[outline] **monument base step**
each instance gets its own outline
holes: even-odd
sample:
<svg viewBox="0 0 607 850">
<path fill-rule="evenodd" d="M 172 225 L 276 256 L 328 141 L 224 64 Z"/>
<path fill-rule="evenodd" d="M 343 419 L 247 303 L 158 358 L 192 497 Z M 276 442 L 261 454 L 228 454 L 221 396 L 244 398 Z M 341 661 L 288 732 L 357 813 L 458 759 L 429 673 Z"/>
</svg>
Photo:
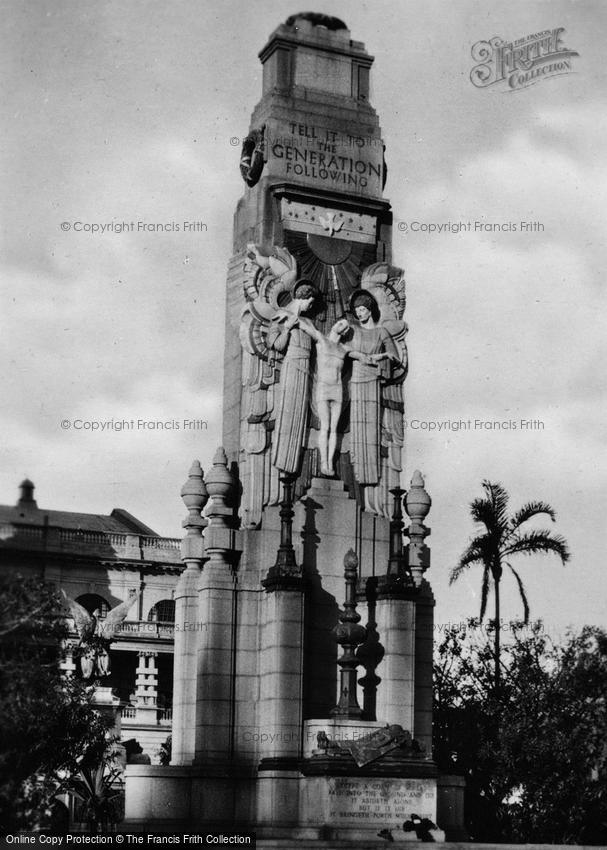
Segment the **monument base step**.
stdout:
<svg viewBox="0 0 607 850">
<path fill-rule="evenodd" d="M 395 837 L 393 841 L 380 838 L 349 838 L 343 839 L 335 838 L 331 839 L 319 838 L 258 838 L 255 847 L 259 850 L 319 850 L 324 847 L 328 850 L 381 850 L 387 847 L 402 847 L 405 843 L 409 847 L 413 841 L 416 845 L 424 843 L 416 838 L 403 840 Z M 441 847 L 448 846 L 441 843 Z"/>
<path fill-rule="evenodd" d="M 257 838 L 256 845 L 257 850 L 320 850 L 324 848 L 328 850 L 382 850 L 387 847 L 409 845 L 413 842 L 419 844 L 424 843 L 415 838 L 409 840 L 395 837 L 393 842 L 386 839 L 377 838 L 359 839 L 271 839 Z M 441 843 L 441 847 L 448 846 Z"/>
<path fill-rule="evenodd" d="M 392 846 L 402 846 L 403 840 L 392 842 L 380 839 L 362 841 L 358 840 L 294 839 L 268 839 L 258 838 L 256 844 L 257 850 L 320 850 L 324 848 L 328 850 L 378 850 Z M 596 850 L 596 847 L 585 845 L 516 844 L 475 843 L 460 841 L 440 843 L 441 850 L 486 850 L 539 850 Z M 424 843 L 420 841 L 416 843 Z"/>
</svg>

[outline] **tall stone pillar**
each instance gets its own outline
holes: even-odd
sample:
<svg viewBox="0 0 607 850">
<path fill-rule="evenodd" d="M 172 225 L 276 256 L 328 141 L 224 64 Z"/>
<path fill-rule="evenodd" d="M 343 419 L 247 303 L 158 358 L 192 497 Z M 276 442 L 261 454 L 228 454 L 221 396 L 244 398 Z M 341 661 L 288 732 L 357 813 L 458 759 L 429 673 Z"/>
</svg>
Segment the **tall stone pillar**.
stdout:
<svg viewBox="0 0 607 850">
<path fill-rule="evenodd" d="M 139 660 L 136 672 L 136 722 L 148 725 L 157 725 L 157 695 L 158 673 L 156 662 L 157 653 L 150 651 L 139 651 L 138 656 Z"/>
<path fill-rule="evenodd" d="M 400 513 L 405 375 L 407 366 L 404 271 L 391 263 L 392 210 L 382 191 L 387 171 L 379 119 L 369 100 L 369 79 L 373 58 L 339 18 L 300 12 L 275 29 L 260 54 L 264 84 L 238 162 L 246 188 L 234 214 L 233 250 L 227 279 L 223 422 L 223 444 L 205 481 L 209 496 L 203 558 L 196 516 L 180 590 L 185 610 L 191 610 L 193 583 L 198 575 L 195 735 L 193 764 L 188 766 L 192 738 L 178 742 L 181 766 L 171 766 L 172 785 L 156 767 L 132 777 L 153 791 L 128 810 L 146 818 L 254 824 L 263 838 L 376 839 L 380 825 L 371 814 L 396 824 L 412 812 L 436 820 L 436 766 L 415 756 L 417 750 L 395 726 L 426 739 L 430 730 L 432 596 L 423 578 L 423 517 L 411 507 L 410 570 L 402 550 L 402 517 Z M 354 589 L 367 606 L 366 641 L 358 647 Z M 346 605 L 340 609 L 344 586 L 343 557 L 354 546 L 360 570 L 348 556 Z M 341 668 L 338 711 L 334 714 L 337 663 Z M 193 664 L 184 660 L 180 679 L 188 678 Z M 180 729 L 188 727 L 185 694 Z M 238 520 L 234 519 L 231 495 L 238 497 Z M 400 503 L 390 524 L 394 491 Z M 374 736 L 359 748 L 353 742 L 367 735 Z M 357 681 L 359 662 L 366 668 L 362 682 Z M 357 690 L 362 683 L 364 700 L 361 711 Z M 238 473 L 237 489 L 228 468 Z"/>
<path fill-rule="evenodd" d="M 215 454 L 212 467 L 205 479 L 210 502 L 206 512 L 210 523 L 205 534 L 205 549 L 208 559 L 200 575 L 198 617 L 203 626 L 198 644 L 195 763 L 206 764 L 229 759 L 233 746 L 234 647 L 235 633 L 235 579 L 230 558 L 233 547 L 233 535 L 230 525 L 232 510 L 226 503 L 233 490 L 233 478 L 228 470 L 225 452 L 221 447 Z"/>
<path fill-rule="evenodd" d="M 199 617 L 198 604 L 198 589 L 204 557 L 204 544 L 202 533 L 207 524 L 201 513 L 208 499 L 207 492 L 200 463 L 196 459 L 190 468 L 188 480 L 182 488 L 181 495 L 189 513 L 182 525 L 187 531 L 182 543 L 182 559 L 186 567 L 179 577 L 175 595 L 174 673 L 173 721 L 172 734 L 172 764 L 179 765 L 191 764 L 195 755 L 196 679 L 197 661 L 197 650 L 202 624 Z"/>
<path fill-rule="evenodd" d="M 434 612 L 435 600 L 429 582 L 423 580 L 416 606 L 415 665 L 416 684 L 415 689 L 415 713 L 414 736 L 418 742 L 424 746 L 428 759 L 432 753 L 433 669 L 433 644 Z"/>
<path fill-rule="evenodd" d="M 262 648 L 259 716 L 261 720 L 260 730 L 266 742 L 264 764 L 270 759 L 276 767 L 278 760 L 292 767 L 301 752 L 302 688 L 303 653 L 304 603 L 303 580 L 295 577 L 282 576 L 269 579 L 266 584 L 267 595 L 262 608 L 264 612 L 261 639 Z"/>
<path fill-rule="evenodd" d="M 302 717 L 305 587 L 301 567 L 297 566 L 292 540 L 293 502 L 294 476 L 285 475 L 281 477 L 282 497 L 280 508 L 281 536 L 275 564 L 271 567 L 262 583 L 266 591 L 262 606 L 259 715 L 264 756 L 259 766 L 259 783 L 257 793 L 257 814 L 261 823 L 282 823 L 286 828 L 297 823 L 299 808 L 298 788 L 299 784 L 298 762 L 302 753 Z"/>
<path fill-rule="evenodd" d="M 272 33 L 260 56 L 263 68 L 262 96 L 253 113 L 239 164 L 246 187 L 234 217 L 234 251 L 229 267 L 226 307 L 223 440 L 229 459 L 238 463 L 242 493 L 241 502 L 242 528 L 263 529 L 264 511 L 278 502 L 278 471 L 296 473 L 295 498 L 314 488 L 314 480 L 338 478 L 366 512 L 386 521 L 386 493 L 399 482 L 402 443 L 402 386 L 405 371 L 404 272 L 391 265 L 392 216 L 389 202 L 383 198 L 384 150 L 378 116 L 369 101 L 369 77 L 373 60 L 361 42 L 355 41 L 343 20 L 306 12 L 294 16 Z M 354 418 L 361 428 L 349 427 L 347 408 L 330 429 L 326 417 L 315 423 L 309 414 L 311 382 L 304 380 L 306 352 L 311 346 L 296 328 L 277 342 L 269 327 L 283 309 L 301 311 L 326 338 L 337 321 L 346 317 L 359 334 L 350 342 L 360 351 L 384 345 L 374 338 L 369 320 L 363 328 L 355 314 L 354 298 L 362 287 L 378 323 L 389 322 L 391 365 L 385 360 L 382 375 L 391 383 L 387 394 L 367 397 L 359 404 L 359 376 L 364 383 L 368 375 L 357 375 L 352 383 Z M 314 303 L 303 308 L 296 297 L 302 279 L 314 285 Z M 290 368 L 280 368 L 296 348 L 301 381 L 298 385 Z M 289 417 L 283 416 L 287 397 Z M 345 551 L 340 545 L 339 565 Z"/>
<path fill-rule="evenodd" d="M 414 736 L 420 744 L 424 744 L 429 759 L 432 751 L 432 687 L 434 608 L 435 602 L 431 587 L 423 577 L 430 564 L 430 552 L 424 541 L 431 531 L 423 522 L 431 507 L 431 499 L 425 489 L 423 476 L 416 470 L 405 498 L 405 509 L 411 521 L 406 533 L 409 538 L 408 555 L 408 563 L 418 591 L 416 607 L 415 658 L 415 713 Z"/>
<path fill-rule="evenodd" d="M 376 711 L 377 719 L 391 724 L 396 723 L 413 734 L 415 705 L 415 649 L 417 589 L 405 562 L 402 535 L 402 497 L 404 492 L 399 488 L 394 488 L 390 491 L 393 497 L 393 510 L 390 525 L 390 549 L 387 573 L 376 580 L 376 628 L 383 651 L 383 657 L 376 670 L 380 678 L 377 692 Z"/>
<path fill-rule="evenodd" d="M 377 720 L 393 724 L 399 724 L 413 735 L 414 723 L 414 713 L 416 603 L 409 588 L 395 588 L 380 579 L 377 592 L 376 615 L 377 631 L 384 650 L 383 658 L 376 670 L 381 680 L 377 690 L 376 711 Z"/>
<path fill-rule="evenodd" d="M 302 691 L 304 620 L 304 595 L 305 587 L 301 569 L 296 563 L 292 542 L 293 496 L 293 479 L 289 476 L 282 476 L 283 493 L 280 513 L 281 521 L 281 541 L 276 561 L 263 582 L 266 594 L 262 607 L 263 615 L 261 642 L 262 650 L 260 672 L 260 716 L 263 726 L 261 730 L 269 744 L 265 749 L 266 756 L 262 763 L 263 767 L 292 768 L 301 752 Z"/>
</svg>

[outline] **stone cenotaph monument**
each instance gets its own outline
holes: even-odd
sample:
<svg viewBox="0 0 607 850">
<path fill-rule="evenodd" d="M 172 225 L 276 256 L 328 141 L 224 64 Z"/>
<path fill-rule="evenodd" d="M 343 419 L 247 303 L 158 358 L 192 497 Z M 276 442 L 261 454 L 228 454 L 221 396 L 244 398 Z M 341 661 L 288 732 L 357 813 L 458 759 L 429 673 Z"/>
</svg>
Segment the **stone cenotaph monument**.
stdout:
<svg viewBox="0 0 607 850">
<path fill-rule="evenodd" d="M 182 555 L 185 568 L 177 584 L 172 759 L 170 766 L 131 765 L 127 768 L 126 823 L 150 827 L 230 825 L 247 827 L 268 838 L 367 840 L 389 832 L 395 840 L 419 840 L 419 822 L 437 838 L 437 775 L 431 758 L 433 597 L 424 573 L 430 563 L 424 521 L 431 504 L 418 471 L 406 493 L 401 487 L 404 422 L 403 388 L 407 372 L 404 272 L 391 259 L 392 213 L 382 193 L 387 171 L 378 118 L 368 99 L 372 58 L 339 19 L 303 12 L 276 29 L 261 52 L 263 91 L 242 147 L 239 166 L 246 186 L 234 217 L 234 250 L 227 277 L 223 442 L 206 474 L 195 461 L 181 494 L 188 509 Z"/>
</svg>

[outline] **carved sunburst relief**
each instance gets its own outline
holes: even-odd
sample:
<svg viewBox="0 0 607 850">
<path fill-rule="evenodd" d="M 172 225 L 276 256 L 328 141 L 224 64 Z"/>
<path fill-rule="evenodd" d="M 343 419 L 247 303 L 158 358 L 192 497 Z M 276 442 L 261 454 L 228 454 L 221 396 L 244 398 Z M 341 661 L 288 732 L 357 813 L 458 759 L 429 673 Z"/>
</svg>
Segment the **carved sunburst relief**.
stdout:
<svg viewBox="0 0 607 850">
<path fill-rule="evenodd" d="M 327 332 L 337 319 L 346 314 L 351 294 L 359 287 L 362 270 L 376 260 L 376 249 L 374 244 L 368 244 L 314 234 L 289 231 L 285 231 L 285 247 L 296 257 L 299 276 L 312 279 L 318 287 L 323 297 L 323 310 L 315 319 L 322 332 Z"/>
</svg>

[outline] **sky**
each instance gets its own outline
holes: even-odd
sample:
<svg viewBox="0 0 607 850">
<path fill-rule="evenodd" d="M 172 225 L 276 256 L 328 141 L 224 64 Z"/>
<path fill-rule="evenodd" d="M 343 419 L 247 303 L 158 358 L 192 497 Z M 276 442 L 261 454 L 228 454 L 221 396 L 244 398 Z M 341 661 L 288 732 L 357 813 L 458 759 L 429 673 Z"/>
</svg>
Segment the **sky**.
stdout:
<svg viewBox="0 0 607 850">
<path fill-rule="evenodd" d="M 4 113 L 0 270 L 4 388 L 0 416 L 0 503 L 14 504 L 20 480 L 31 477 L 42 508 L 106 513 L 124 507 L 164 536 L 179 537 L 185 510 L 178 494 L 194 457 L 207 469 L 220 442 L 225 278 L 231 247 L 232 215 L 243 188 L 238 168 L 241 141 L 262 91 L 258 53 L 275 27 L 303 8 L 292 2 L 107 1 L 3 0 L 0 75 Z M 447 578 L 473 531 L 468 507 L 486 479 L 503 483 L 515 508 L 530 500 L 547 500 L 558 512 L 555 530 L 567 537 L 573 556 L 565 568 L 551 555 L 518 563 L 535 616 L 558 636 L 587 622 L 606 626 L 607 572 L 603 567 L 605 407 L 606 311 L 603 270 L 606 266 L 607 84 L 604 38 L 607 8 L 602 2 L 507 2 L 378 0 L 374 3 L 327 0 L 314 9 L 341 18 L 375 58 L 370 99 L 380 117 L 389 171 L 385 193 L 394 210 L 394 262 L 407 271 L 410 373 L 406 384 L 406 484 L 416 468 L 423 472 L 434 504 L 428 519 L 437 623 L 459 622 L 479 611 L 480 572 L 473 569 L 451 588 Z M 571 71 L 514 91 L 504 83 L 481 88 L 471 84 L 472 45 L 497 36 L 508 41 L 563 27 L 562 43 L 574 52 Z M 75 422 L 200 420 L 207 425 L 186 430 L 86 431 Z M 120 231 L 116 224 L 179 222 L 179 232 Z M 504 618 L 521 616 L 516 588 L 505 580 Z M 474 230 L 476 222 L 518 225 L 515 230 Z M 516 422 L 516 430 L 475 427 L 475 422 Z M 428 231 L 428 225 L 471 223 L 471 229 Z M 91 225 L 114 224 L 114 230 L 84 230 Z M 183 221 L 202 224 L 184 233 Z M 521 221 L 541 224 L 521 232 Z"/>
</svg>

